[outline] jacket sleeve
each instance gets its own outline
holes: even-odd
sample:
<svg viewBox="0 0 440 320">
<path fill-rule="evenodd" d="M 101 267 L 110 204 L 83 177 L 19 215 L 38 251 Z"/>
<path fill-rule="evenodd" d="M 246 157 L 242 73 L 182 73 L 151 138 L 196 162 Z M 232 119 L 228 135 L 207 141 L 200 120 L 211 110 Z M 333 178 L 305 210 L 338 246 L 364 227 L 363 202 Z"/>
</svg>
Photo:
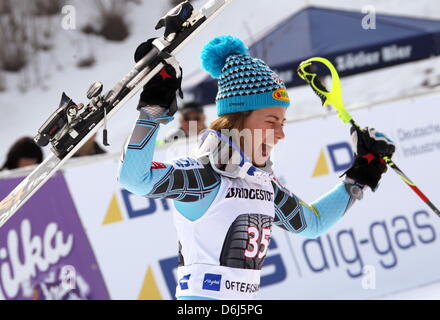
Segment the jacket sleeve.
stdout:
<svg viewBox="0 0 440 320">
<path fill-rule="evenodd" d="M 316 238 L 325 232 L 339 220 L 353 204 L 355 200 L 362 198 L 362 189 L 355 185 L 345 182 L 341 182 L 337 186 L 321 197 L 309 205 L 300 199 L 295 195 L 277 183 L 273 183 L 274 189 L 275 217 L 274 224 L 288 231 L 296 233 L 307 238 Z"/>
<path fill-rule="evenodd" d="M 131 193 L 147 197 L 156 198 L 167 198 L 185 202 L 192 202 L 197 201 L 203 198 L 218 186 L 220 182 L 209 165 L 204 165 L 200 160 L 188 157 L 164 162 L 156 162 L 152 161 L 158 132 L 160 124 L 153 120 L 149 120 L 142 112 L 136 123 L 130 138 L 123 153 L 119 169 L 118 179 L 120 184 Z"/>
</svg>

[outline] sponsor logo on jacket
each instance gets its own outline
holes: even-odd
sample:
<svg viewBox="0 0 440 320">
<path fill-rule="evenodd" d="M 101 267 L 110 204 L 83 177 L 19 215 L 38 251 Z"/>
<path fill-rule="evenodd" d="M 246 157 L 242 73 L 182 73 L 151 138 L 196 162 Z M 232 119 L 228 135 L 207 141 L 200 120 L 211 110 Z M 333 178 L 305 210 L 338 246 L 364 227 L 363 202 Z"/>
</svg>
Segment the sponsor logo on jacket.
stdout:
<svg viewBox="0 0 440 320">
<path fill-rule="evenodd" d="M 259 291 L 259 284 L 257 283 L 250 283 L 235 281 L 226 280 L 225 283 L 225 288 L 228 290 L 240 292 L 245 293 L 255 293 Z"/>
<path fill-rule="evenodd" d="M 267 191 L 268 190 L 256 189 L 239 188 L 231 187 L 233 188 L 229 188 L 227 194 L 225 198 L 235 198 L 250 199 L 254 200 L 273 201 L 273 192 Z"/>
<path fill-rule="evenodd" d="M 220 274 L 214 274 L 206 273 L 204 277 L 202 290 L 203 289 L 206 290 L 216 291 L 220 291 L 221 285 L 221 281 L 222 275 Z"/>
<path fill-rule="evenodd" d="M 186 274 L 188 275 L 184 275 L 179 281 L 180 288 L 181 290 L 185 290 L 189 289 L 188 284 L 188 282 L 190 278 L 191 274 Z"/>
<path fill-rule="evenodd" d="M 185 158 L 183 158 L 172 160 L 172 164 L 175 169 L 191 170 L 194 169 L 202 169 L 205 167 L 204 166 L 199 160 L 187 157 Z"/>
<path fill-rule="evenodd" d="M 166 169 L 167 167 L 164 163 L 152 161 L 151 164 L 151 168 L 152 170 L 159 169 Z"/>
</svg>

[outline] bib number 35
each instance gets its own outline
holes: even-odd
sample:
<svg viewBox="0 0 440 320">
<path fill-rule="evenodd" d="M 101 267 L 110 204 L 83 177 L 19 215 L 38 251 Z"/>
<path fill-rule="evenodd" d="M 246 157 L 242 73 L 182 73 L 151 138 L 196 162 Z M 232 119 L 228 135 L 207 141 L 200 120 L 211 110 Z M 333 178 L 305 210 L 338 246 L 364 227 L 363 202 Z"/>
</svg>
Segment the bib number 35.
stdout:
<svg viewBox="0 0 440 320">
<path fill-rule="evenodd" d="M 271 228 L 265 228 L 261 229 L 261 239 L 260 237 L 260 233 L 259 229 L 254 226 L 250 226 L 248 229 L 249 241 L 247 248 L 244 253 L 245 257 L 252 259 L 256 257 L 257 253 L 259 259 L 263 258 L 266 254 L 269 244 L 271 232 Z"/>
</svg>

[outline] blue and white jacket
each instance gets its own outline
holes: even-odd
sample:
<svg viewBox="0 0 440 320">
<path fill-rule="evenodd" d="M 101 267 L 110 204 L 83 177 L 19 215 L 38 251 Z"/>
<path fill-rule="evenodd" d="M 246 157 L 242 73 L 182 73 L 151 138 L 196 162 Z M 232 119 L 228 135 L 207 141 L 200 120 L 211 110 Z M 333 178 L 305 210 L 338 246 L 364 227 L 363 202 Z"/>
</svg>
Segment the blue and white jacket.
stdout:
<svg viewBox="0 0 440 320">
<path fill-rule="evenodd" d="M 340 219 L 355 201 L 352 190 L 353 185 L 342 181 L 334 188 L 311 204 L 307 204 L 294 194 L 281 185 L 273 175 L 267 175 L 258 181 L 241 178 L 231 178 L 220 174 L 208 163 L 201 158 L 189 157 L 163 162 L 153 162 L 154 150 L 160 123 L 154 120 L 149 120 L 142 111 L 123 155 L 119 173 L 119 180 L 122 186 L 132 193 L 146 197 L 173 199 L 175 208 L 174 221 L 179 241 L 179 257 L 177 298 L 192 296 L 219 299 L 253 299 L 259 289 L 260 274 L 269 244 L 271 232 L 273 225 L 307 238 L 315 238 L 325 232 Z"/>
</svg>

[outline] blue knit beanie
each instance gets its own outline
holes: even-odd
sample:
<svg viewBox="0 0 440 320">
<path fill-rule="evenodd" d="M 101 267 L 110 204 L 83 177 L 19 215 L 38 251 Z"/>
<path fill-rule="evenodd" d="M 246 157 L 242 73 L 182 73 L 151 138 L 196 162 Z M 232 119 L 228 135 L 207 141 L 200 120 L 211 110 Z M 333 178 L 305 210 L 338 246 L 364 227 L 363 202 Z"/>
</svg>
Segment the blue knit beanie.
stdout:
<svg viewBox="0 0 440 320">
<path fill-rule="evenodd" d="M 238 38 L 226 35 L 217 37 L 211 40 L 203 49 L 201 55 L 202 66 L 213 78 L 218 79 L 218 91 L 216 99 L 217 111 L 218 116 L 231 113 L 246 111 L 270 107 L 290 107 L 290 102 L 285 85 L 279 78 L 262 60 L 251 57 L 245 44 Z"/>
</svg>

